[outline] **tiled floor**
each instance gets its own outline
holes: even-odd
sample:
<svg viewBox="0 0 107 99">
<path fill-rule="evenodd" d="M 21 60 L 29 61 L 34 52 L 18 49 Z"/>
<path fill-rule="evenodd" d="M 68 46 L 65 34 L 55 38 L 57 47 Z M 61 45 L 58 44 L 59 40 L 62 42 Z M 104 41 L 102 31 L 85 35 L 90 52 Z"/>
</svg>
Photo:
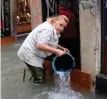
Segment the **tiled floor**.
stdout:
<svg viewBox="0 0 107 99">
<path fill-rule="evenodd" d="M 35 85 L 30 81 L 29 80 L 30 75 L 28 71 L 26 74 L 26 78 L 24 83 L 23 80 L 23 71 L 26 66 L 25 65 L 17 56 L 17 54 L 16 56 L 17 51 L 22 43 L 24 39 L 25 38 L 20 38 L 20 39 L 16 41 L 16 43 L 6 46 L 3 46 L 1 49 L 1 99 L 48 99 L 46 95 L 42 95 L 40 98 L 36 98 L 36 95 L 40 94 L 40 93 L 48 91 L 54 87 L 54 84 L 52 80 L 50 80 L 43 84 L 35 84 Z M 107 95 L 97 94 L 94 92 L 87 91 L 89 92 L 84 91 L 80 91 L 80 92 L 84 97 L 84 99 L 107 99 Z"/>
</svg>

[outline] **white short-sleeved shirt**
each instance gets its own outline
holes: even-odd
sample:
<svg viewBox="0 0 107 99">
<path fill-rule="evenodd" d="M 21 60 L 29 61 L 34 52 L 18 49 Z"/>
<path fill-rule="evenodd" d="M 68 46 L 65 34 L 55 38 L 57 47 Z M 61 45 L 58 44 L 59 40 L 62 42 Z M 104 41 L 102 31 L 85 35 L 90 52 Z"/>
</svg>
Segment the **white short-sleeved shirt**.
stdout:
<svg viewBox="0 0 107 99">
<path fill-rule="evenodd" d="M 27 63 L 33 66 L 40 67 L 44 67 L 42 66 L 44 58 L 52 54 L 53 53 L 47 52 L 45 52 L 37 48 L 36 49 L 36 44 L 39 43 L 43 43 L 47 44 L 52 47 L 56 48 L 58 45 L 58 39 L 60 35 L 58 34 L 60 33 L 56 33 L 56 31 L 54 27 L 52 27 L 52 25 L 46 21 L 45 22 L 41 24 L 32 31 L 27 37 L 23 43 L 18 51 L 17 55 L 18 55 L 20 59 L 21 59 Z"/>
</svg>

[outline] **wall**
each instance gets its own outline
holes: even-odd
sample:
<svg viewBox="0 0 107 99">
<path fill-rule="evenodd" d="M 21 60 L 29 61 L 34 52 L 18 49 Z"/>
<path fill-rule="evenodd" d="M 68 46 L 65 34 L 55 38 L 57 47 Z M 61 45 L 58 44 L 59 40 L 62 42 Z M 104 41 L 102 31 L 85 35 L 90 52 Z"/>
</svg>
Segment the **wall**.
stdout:
<svg viewBox="0 0 107 99">
<path fill-rule="evenodd" d="M 42 24 L 42 15 L 41 4 L 41 0 L 30 0 L 30 6 L 31 10 L 30 8 L 31 12 L 31 24 L 33 30 L 37 25 L 39 25 L 41 22 Z"/>
<path fill-rule="evenodd" d="M 14 35 L 16 39 L 17 35 L 16 28 L 17 27 L 17 23 L 16 19 L 17 13 L 16 14 L 17 10 L 16 5 L 17 7 L 16 2 L 15 0 L 10 0 L 10 7 L 11 11 L 10 9 L 11 17 L 11 34 L 13 37 Z"/>
<path fill-rule="evenodd" d="M 100 17 L 100 5 L 97 4 L 101 4 L 97 1 L 99 0 L 79 0 L 80 18 L 80 38 L 81 54 L 81 67 L 82 71 L 87 73 L 91 74 L 92 79 L 94 80 L 96 74 L 97 75 L 99 73 L 100 69 L 100 53 L 101 45 L 100 47 L 101 43 L 100 44 L 101 40 L 101 34 Z"/>
</svg>

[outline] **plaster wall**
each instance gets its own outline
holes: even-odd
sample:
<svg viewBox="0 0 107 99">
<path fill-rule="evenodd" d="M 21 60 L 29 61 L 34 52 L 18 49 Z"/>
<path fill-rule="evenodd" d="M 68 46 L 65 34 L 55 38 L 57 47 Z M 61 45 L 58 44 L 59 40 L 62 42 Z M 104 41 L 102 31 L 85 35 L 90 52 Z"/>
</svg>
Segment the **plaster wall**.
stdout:
<svg viewBox="0 0 107 99">
<path fill-rule="evenodd" d="M 14 35 L 16 39 L 17 37 L 17 31 L 16 33 L 17 22 L 16 18 L 17 14 L 17 5 L 15 0 L 10 0 L 10 7 L 11 11 L 10 9 L 11 22 L 11 34 L 13 37 Z"/>
<path fill-rule="evenodd" d="M 31 25 L 33 30 L 37 25 L 39 25 L 41 22 L 42 24 L 42 15 L 41 4 L 41 0 L 30 0 L 30 4 L 31 16 Z"/>
<path fill-rule="evenodd" d="M 101 39 L 101 30 L 100 13 L 100 6 L 98 0 L 87 0 L 89 1 L 80 0 L 79 3 L 80 3 L 79 5 L 80 13 L 79 11 L 80 17 L 80 38 L 81 60 L 81 67 L 82 71 L 87 73 L 91 74 L 92 79 L 94 80 L 95 76 L 100 72 L 100 62 L 101 58 L 100 60 Z"/>
</svg>

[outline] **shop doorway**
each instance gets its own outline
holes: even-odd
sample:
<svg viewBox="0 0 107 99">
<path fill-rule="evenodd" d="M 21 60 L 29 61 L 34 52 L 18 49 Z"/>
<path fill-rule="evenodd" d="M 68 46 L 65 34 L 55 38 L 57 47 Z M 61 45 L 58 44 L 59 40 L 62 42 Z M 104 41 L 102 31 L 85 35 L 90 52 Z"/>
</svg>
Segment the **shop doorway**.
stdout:
<svg viewBox="0 0 107 99">
<path fill-rule="evenodd" d="M 30 32 L 31 30 L 31 19 L 30 6 L 30 0 L 16 0 L 17 10 L 17 27 L 16 28 L 17 36 L 22 35 L 23 35 Z"/>
<path fill-rule="evenodd" d="M 101 45 L 101 73 L 107 75 L 107 0 L 101 0 L 101 31 L 103 32 L 101 36 L 101 42 L 102 40 Z"/>
<path fill-rule="evenodd" d="M 81 69 L 80 66 L 81 68 L 80 64 L 81 66 L 80 59 L 80 38 L 79 23 L 79 5 L 78 0 L 42 0 L 42 9 L 43 21 L 45 21 L 47 17 L 55 16 L 56 15 L 63 14 L 67 16 L 70 20 L 70 21 L 67 27 L 63 33 L 59 40 L 59 44 L 69 49 L 71 54 L 73 55 L 75 59 L 76 69 Z M 50 58 L 46 58 L 50 60 L 53 58 L 48 57 Z"/>
<path fill-rule="evenodd" d="M 11 36 L 11 16 L 10 11 L 11 13 L 10 9 L 11 11 L 10 6 L 10 1 L 8 0 L 1 0 L 1 6 L 0 4 L 1 9 L 0 10 L 1 10 L 0 15 L 0 32 L 1 38 L 2 38 L 6 37 Z"/>
</svg>

